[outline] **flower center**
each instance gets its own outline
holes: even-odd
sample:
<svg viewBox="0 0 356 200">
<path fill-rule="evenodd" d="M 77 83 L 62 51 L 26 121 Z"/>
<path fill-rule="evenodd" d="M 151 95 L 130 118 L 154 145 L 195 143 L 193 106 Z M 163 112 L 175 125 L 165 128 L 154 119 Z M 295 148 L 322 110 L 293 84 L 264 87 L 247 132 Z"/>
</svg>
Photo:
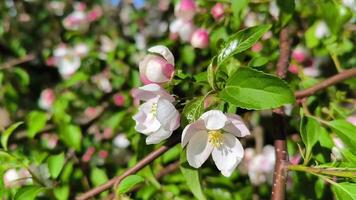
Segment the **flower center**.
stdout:
<svg viewBox="0 0 356 200">
<path fill-rule="evenodd" d="M 223 138 L 224 140 L 223 134 L 221 130 L 210 130 L 212 131 L 208 131 L 208 140 L 213 146 L 218 148 L 222 146 L 223 144 Z"/>
<path fill-rule="evenodd" d="M 151 112 L 150 113 L 154 116 L 158 115 L 157 114 L 157 103 L 153 103 L 151 108 Z"/>
</svg>

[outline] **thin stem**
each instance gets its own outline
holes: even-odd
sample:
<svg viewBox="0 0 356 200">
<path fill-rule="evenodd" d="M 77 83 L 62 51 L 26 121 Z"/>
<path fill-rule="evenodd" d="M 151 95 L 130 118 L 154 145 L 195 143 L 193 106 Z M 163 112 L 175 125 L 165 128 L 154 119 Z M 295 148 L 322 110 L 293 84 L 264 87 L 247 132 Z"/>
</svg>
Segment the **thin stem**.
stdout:
<svg viewBox="0 0 356 200">
<path fill-rule="evenodd" d="M 170 139 L 166 144 L 147 155 L 147 156 L 138 162 L 137 164 L 130 168 L 121 175 L 113 178 L 111 179 L 107 182 L 84 193 L 75 198 L 77 199 L 75 200 L 85 200 L 90 198 L 116 185 L 126 177 L 128 176 L 136 173 L 149 164 L 154 160 L 174 146 L 180 141 L 180 136 L 182 136 L 178 133 L 173 133 L 173 135 Z"/>
<path fill-rule="evenodd" d="M 351 69 L 347 70 L 346 70 L 335 75 L 313 86 L 307 89 L 295 92 L 295 96 L 297 99 L 301 99 L 305 97 L 307 97 L 313 95 L 317 92 L 326 88 L 330 86 L 351 78 L 356 77 L 356 68 Z"/>
<path fill-rule="evenodd" d="M 322 175 L 335 176 L 349 178 L 355 178 L 356 176 L 356 171 L 353 169 L 339 168 L 341 169 L 335 168 L 325 168 L 311 167 L 300 165 L 289 165 L 288 168 L 289 170 L 296 171 L 300 171 L 309 173 L 322 174 Z"/>
</svg>

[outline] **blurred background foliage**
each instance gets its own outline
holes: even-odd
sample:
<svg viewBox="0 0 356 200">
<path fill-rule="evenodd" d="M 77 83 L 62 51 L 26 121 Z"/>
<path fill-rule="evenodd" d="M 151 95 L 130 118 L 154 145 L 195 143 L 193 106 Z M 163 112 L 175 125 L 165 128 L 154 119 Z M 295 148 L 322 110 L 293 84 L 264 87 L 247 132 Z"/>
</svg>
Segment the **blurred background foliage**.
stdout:
<svg viewBox="0 0 356 200">
<path fill-rule="evenodd" d="M 206 70 L 212 57 L 217 54 L 223 40 L 243 28 L 261 24 L 273 24 L 272 28 L 250 49 L 235 56 L 226 63 L 217 76 L 222 83 L 241 66 L 248 66 L 269 73 L 274 73 L 279 53 L 279 40 L 278 33 L 287 23 L 291 30 L 293 54 L 286 79 L 292 89 L 296 90 L 306 88 L 333 74 L 356 66 L 355 45 L 356 2 L 352 0 L 334 1 L 285 0 L 278 1 L 252 0 L 212 1 L 197 0 L 198 10 L 194 20 L 195 26 L 205 28 L 209 33 L 209 47 L 202 49 L 194 48 L 189 42 L 178 39 L 170 29 L 170 24 L 175 20 L 174 7 L 179 1 L 159 0 L 97 0 L 93 1 L 3 0 L 0 5 L 0 123 L 2 150 L 0 154 L 0 192 L 2 199 L 66 199 L 72 199 L 80 193 L 106 182 L 109 178 L 119 175 L 154 149 L 154 145 L 146 145 L 144 136 L 135 131 L 132 116 L 137 111 L 137 101 L 132 97 L 133 89 L 141 85 L 137 64 L 145 54 L 148 47 L 158 44 L 166 45 L 174 54 L 176 61 L 176 75 L 170 88 L 181 102 L 203 96 L 210 90 Z M 179 160 L 182 148 L 179 144 L 137 174 L 145 179 L 134 192 L 123 192 L 118 195 L 123 199 L 193 199 L 192 189 L 196 198 L 217 199 L 269 199 L 272 171 L 259 171 L 262 181 L 252 182 L 248 164 L 243 164 L 230 178 L 222 177 L 210 162 L 200 172 L 203 196 L 199 196 L 199 186 L 187 184 L 185 175 L 190 168 L 174 171 L 158 179 L 154 176 L 166 166 Z M 303 111 L 324 121 L 351 119 L 355 124 L 355 103 L 356 79 L 351 79 L 343 84 L 331 87 L 325 92 L 311 97 L 303 103 Z M 319 138 L 312 151 L 310 163 L 328 166 L 356 166 L 355 145 L 338 149 L 343 153 L 338 157 L 330 156 L 337 146 L 333 139 L 336 131 L 330 126 L 323 127 L 317 122 Z M 243 146 L 255 149 L 254 155 L 263 154 L 263 147 L 272 143 L 273 124 L 270 111 L 249 111 L 238 107 L 229 110 L 242 115 L 252 131 L 252 136 L 242 140 Z M 288 199 L 333 199 L 332 190 L 324 180 L 309 174 L 291 172 L 288 182 Z M 288 105 L 287 109 L 288 119 L 288 149 L 290 158 L 296 160 L 294 164 L 299 163 L 304 140 L 299 136 L 301 119 L 298 106 Z M 210 11 L 217 2 L 223 3 L 224 15 L 215 20 Z M 222 103 L 212 95 L 206 108 L 219 107 Z M 8 177 L 18 179 L 10 184 Z M 103 192 L 100 197 L 108 196 L 109 192 Z M 354 136 L 347 135 L 343 143 Z M 184 126 L 188 120 L 182 118 Z M 352 125 L 348 133 L 355 130 Z"/>
</svg>

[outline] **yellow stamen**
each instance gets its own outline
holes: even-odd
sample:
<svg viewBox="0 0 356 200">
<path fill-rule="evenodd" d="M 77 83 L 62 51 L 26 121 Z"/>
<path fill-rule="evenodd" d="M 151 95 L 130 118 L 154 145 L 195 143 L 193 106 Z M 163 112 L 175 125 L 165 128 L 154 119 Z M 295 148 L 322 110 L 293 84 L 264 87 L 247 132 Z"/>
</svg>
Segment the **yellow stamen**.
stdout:
<svg viewBox="0 0 356 200">
<path fill-rule="evenodd" d="M 210 130 L 212 131 L 208 131 L 208 140 L 213 146 L 218 148 L 222 146 L 223 144 L 223 138 L 224 140 L 223 134 L 221 130 Z"/>
<path fill-rule="evenodd" d="M 157 115 L 157 103 L 153 103 L 151 109 L 151 114 L 155 116 Z"/>
</svg>

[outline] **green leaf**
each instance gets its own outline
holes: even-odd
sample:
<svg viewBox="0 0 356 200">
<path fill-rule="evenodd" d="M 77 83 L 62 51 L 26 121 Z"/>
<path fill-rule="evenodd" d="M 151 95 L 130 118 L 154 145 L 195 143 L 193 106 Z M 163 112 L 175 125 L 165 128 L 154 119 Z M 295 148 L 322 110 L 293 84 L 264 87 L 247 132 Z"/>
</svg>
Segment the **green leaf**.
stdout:
<svg viewBox="0 0 356 200">
<path fill-rule="evenodd" d="M 36 197 L 39 193 L 44 191 L 45 189 L 44 187 L 38 186 L 33 185 L 31 186 L 26 186 L 19 189 L 16 194 L 14 198 L 16 200 L 32 200 L 36 199 Z"/>
<path fill-rule="evenodd" d="M 306 148 L 305 163 L 307 163 L 310 159 L 310 158 L 312 151 L 313 146 L 317 143 L 319 139 L 319 135 L 321 131 L 321 127 L 318 121 L 313 118 L 309 117 L 303 117 L 302 115 L 302 118 L 300 126 L 300 131 L 303 143 L 304 143 Z M 305 120 L 306 122 L 306 123 L 304 122 Z"/>
<path fill-rule="evenodd" d="M 313 48 L 319 45 L 320 41 L 319 40 L 316 36 L 315 33 L 319 22 L 318 21 L 316 22 L 310 27 L 309 27 L 305 33 L 305 41 L 308 48 Z"/>
<path fill-rule="evenodd" d="M 232 104 L 242 108 L 249 109 L 266 109 L 279 107 L 285 104 L 294 103 L 295 98 L 293 93 L 287 84 L 282 80 L 275 76 L 263 73 L 263 72 L 248 68 L 239 68 L 228 80 L 226 84 L 224 89 L 220 93 L 220 97 L 224 100 Z"/>
<path fill-rule="evenodd" d="M 328 122 L 327 125 L 331 127 L 334 131 L 340 138 L 350 149 L 352 152 L 356 152 L 356 139 L 355 135 L 356 131 L 356 126 L 353 125 L 345 120 L 333 120 L 335 121 Z"/>
<path fill-rule="evenodd" d="M 7 146 L 8 140 L 10 136 L 16 128 L 22 124 L 24 122 L 18 122 L 14 124 L 9 127 L 2 133 L 1 140 L 1 144 L 3 148 L 4 148 L 6 152 L 7 150 Z"/>
<path fill-rule="evenodd" d="M 248 66 L 251 67 L 259 67 L 263 66 L 268 63 L 269 60 L 268 57 L 257 57 L 253 58 L 249 63 Z"/>
<path fill-rule="evenodd" d="M 69 197 L 69 187 L 70 186 L 66 185 L 61 187 L 57 187 L 52 191 L 54 192 L 54 196 L 55 196 L 57 200 L 67 200 Z"/>
<path fill-rule="evenodd" d="M 37 133 L 42 129 L 45 127 L 47 120 L 47 115 L 45 112 L 37 111 L 34 111 L 30 112 L 27 118 L 28 131 L 28 135 L 30 138 L 34 138 Z"/>
<path fill-rule="evenodd" d="M 184 46 L 181 50 L 182 59 L 186 64 L 191 65 L 192 65 L 196 57 L 195 52 L 193 47 L 189 45 L 185 45 L 187 46 Z"/>
<path fill-rule="evenodd" d="M 48 158 L 47 162 L 49 171 L 51 175 L 53 178 L 57 178 L 61 171 L 64 165 L 65 160 L 65 156 L 63 152 L 61 153 L 56 155 L 52 155 Z"/>
<path fill-rule="evenodd" d="M 187 119 L 189 123 L 193 122 L 199 118 L 204 111 L 204 105 L 203 107 L 204 97 L 199 97 L 195 99 L 186 104 L 186 105 L 183 110 L 183 116 Z"/>
<path fill-rule="evenodd" d="M 217 64 L 220 65 L 235 54 L 242 52 L 248 49 L 254 45 L 271 27 L 271 25 L 267 24 L 269 25 L 261 25 L 248 28 L 242 30 L 231 36 L 227 41 L 223 43 L 222 48 L 218 53 L 217 58 Z"/>
<path fill-rule="evenodd" d="M 64 143 L 68 146 L 73 148 L 77 151 L 80 151 L 81 147 L 82 137 L 82 133 L 80 127 L 74 125 L 68 124 L 64 124 L 60 126 L 60 137 Z"/>
<path fill-rule="evenodd" d="M 190 167 L 186 160 L 185 156 L 186 152 L 184 151 L 182 154 L 181 158 L 181 162 L 180 169 L 186 180 L 188 186 L 190 190 L 197 199 L 201 200 L 205 200 L 206 198 L 203 193 L 200 181 L 198 168 L 197 169 Z"/>
<path fill-rule="evenodd" d="M 335 196 L 337 200 L 356 200 L 356 184 L 354 183 L 343 182 L 341 183 L 337 183 L 332 185 L 332 188 L 334 192 Z"/>
<path fill-rule="evenodd" d="M 99 168 L 93 167 L 95 168 L 92 168 L 90 176 L 90 179 L 94 186 L 98 186 L 108 181 L 108 178 L 106 173 L 105 170 Z"/>
<path fill-rule="evenodd" d="M 294 12 L 295 4 L 294 0 L 277 0 L 277 4 L 281 11 L 282 12 L 288 13 L 292 13 Z"/>
<path fill-rule="evenodd" d="M 128 192 L 134 187 L 138 184 L 144 182 L 144 178 L 138 175 L 132 175 L 128 176 L 121 181 L 118 187 L 118 191 L 117 189 L 118 194 L 123 194 Z"/>
<path fill-rule="evenodd" d="M 19 82 L 22 86 L 26 86 L 29 85 L 30 79 L 29 75 L 28 74 L 24 69 L 17 67 L 16 67 L 14 71 L 17 76 L 20 79 L 18 80 Z"/>
</svg>

